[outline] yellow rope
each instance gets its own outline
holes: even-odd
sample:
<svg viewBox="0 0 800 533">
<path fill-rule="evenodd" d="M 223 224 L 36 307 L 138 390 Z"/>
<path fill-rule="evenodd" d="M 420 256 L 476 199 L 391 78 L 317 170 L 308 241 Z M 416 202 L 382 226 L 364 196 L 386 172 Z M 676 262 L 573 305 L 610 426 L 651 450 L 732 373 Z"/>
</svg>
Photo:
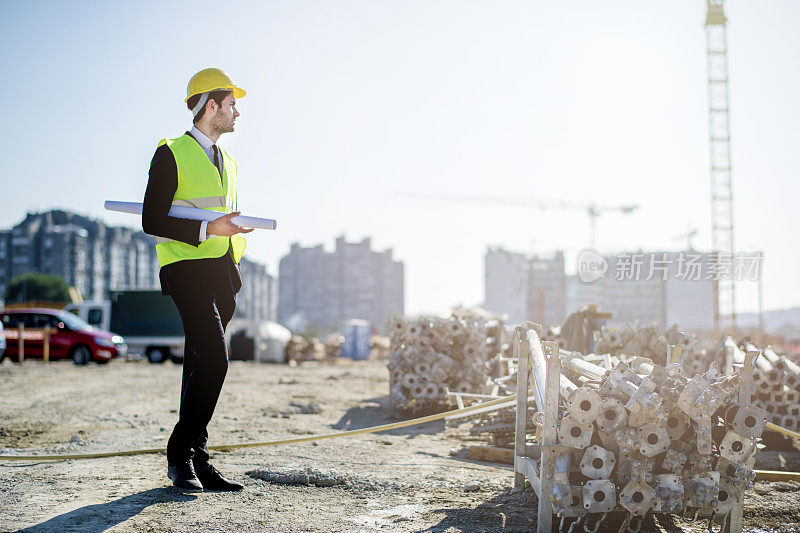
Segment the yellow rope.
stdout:
<svg viewBox="0 0 800 533">
<path fill-rule="evenodd" d="M 243 448 L 274 446 L 315 441 L 333 438 L 345 437 L 390 430 L 411 426 L 438 420 L 450 416 L 464 413 L 516 399 L 516 395 L 512 395 L 458 409 L 405 421 L 392 423 L 360 429 L 320 435 L 269 441 L 209 446 L 209 450 L 226 451 Z M 80 454 L 48 455 L 0 455 L 0 460 L 17 461 L 35 461 L 58 460 L 87 459 L 160 453 L 165 452 L 165 448 L 152 448 L 146 449 Z M 800 433 L 782 427 L 769 422 L 767 422 L 766 428 L 800 440 Z"/>
<path fill-rule="evenodd" d="M 226 451 L 241 448 L 272 446 L 300 443 L 340 437 L 344 437 L 390 430 L 424 423 L 441 419 L 453 415 L 464 413 L 516 399 L 516 395 L 512 395 L 454 410 L 409 420 L 360 429 L 320 435 L 270 441 L 209 446 L 210 450 Z M 148 449 L 80 454 L 50 455 L 0 455 L 0 460 L 19 461 L 34 461 L 57 460 L 86 459 L 149 454 L 165 452 L 165 448 L 152 448 Z"/>
<path fill-rule="evenodd" d="M 769 422 L 767 422 L 766 427 L 771 430 L 794 438 L 800 440 L 800 433 L 796 432 Z"/>
</svg>

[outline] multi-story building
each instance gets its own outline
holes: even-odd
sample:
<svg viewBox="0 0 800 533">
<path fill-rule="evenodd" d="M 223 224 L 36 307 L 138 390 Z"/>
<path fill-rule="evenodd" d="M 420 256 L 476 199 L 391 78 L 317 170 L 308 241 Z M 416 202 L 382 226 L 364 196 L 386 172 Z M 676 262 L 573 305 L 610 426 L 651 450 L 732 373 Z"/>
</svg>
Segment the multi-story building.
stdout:
<svg viewBox="0 0 800 533">
<path fill-rule="evenodd" d="M 12 258 L 11 253 L 11 230 L 0 230 L 0 299 L 2 299 L 5 292 L 5 288 L 10 280 L 11 274 L 11 262 Z"/>
<path fill-rule="evenodd" d="M 489 247 L 484 257 L 485 265 L 485 295 L 483 307 L 487 310 L 499 314 L 507 314 L 510 323 L 518 324 L 531 319 L 528 312 L 529 285 L 528 278 L 528 259 L 523 253 L 517 253 L 498 248 Z"/>
<path fill-rule="evenodd" d="M 666 282 L 659 276 L 649 276 L 649 266 L 635 262 L 637 257 L 647 255 L 642 253 L 635 253 L 604 257 L 609 267 L 602 279 L 595 282 L 601 286 L 599 307 L 602 311 L 612 313 L 612 318 L 609 323 L 623 323 L 638 320 L 643 323 L 656 322 L 663 327 L 666 322 Z"/>
<path fill-rule="evenodd" d="M 269 274 L 265 265 L 243 258 L 240 262 L 240 269 L 243 285 L 237 300 L 236 311 L 236 316 L 259 322 L 268 320 L 275 321 L 277 317 L 277 288 L 276 279 Z"/>
<path fill-rule="evenodd" d="M 108 297 L 109 291 L 138 288 L 156 288 L 158 284 L 158 266 L 152 237 L 129 228 L 109 227 L 97 221 L 64 210 L 52 210 L 44 213 L 29 213 L 23 221 L 10 230 L 10 252 L 5 260 L 10 266 L 0 289 L 5 290 L 5 285 L 16 275 L 30 271 L 54 274 L 61 277 L 71 286 L 78 290 L 84 299 L 100 300 Z"/>
<path fill-rule="evenodd" d="M 676 324 L 686 330 L 704 330 L 713 328 L 714 308 L 716 304 L 715 271 L 742 268 L 738 263 L 727 266 L 715 263 L 711 254 L 691 250 L 684 252 L 632 252 L 596 258 L 605 264 L 604 274 L 592 281 L 582 281 L 578 275 L 565 276 L 563 254 L 558 251 L 551 260 L 492 248 L 486 252 L 485 308 L 496 313 L 507 313 L 512 324 L 529 320 L 548 326 L 561 323 L 566 316 L 586 305 L 595 304 L 603 311 L 612 313 L 611 325 L 634 321 L 647 322 L 655 321 L 663 328 Z"/>
<path fill-rule="evenodd" d="M 376 329 L 384 329 L 386 321 L 391 314 L 404 314 L 404 266 L 402 262 L 393 260 L 391 249 L 381 252 L 372 251 L 370 237 L 358 243 L 347 243 L 343 235 L 336 239 L 336 246 L 334 252 L 326 252 L 322 245 L 302 247 L 297 243 L 292 244 L 289 254 L 280 259 L 279 270 L 278 321 L 297 331 L 316 331 L 320 333 L 334 331 L 347 319 L 356 318 L 368 320 Z"/>
<path fill-rule="evenodd" d="M 85 300 L 102 300 L 109 297 L 111 290 L 156 289 L 160 288 L 158 263 L 153 237 L 131 228 L 107 226 L 101 222 L 73 213 L 61 210 L 53 210 L 43 213 L 29 213 L 23 221 L 10 230 L 0 230 L 0 298 L 9 282 L 16 275 L 28 272 L 50 273 L 62 277 L 70 286 L 75 287 Z M 275 319 L 277 306 L 275 280 L 267 271 L 265 266 L 244 258 L 241 264 L 243 283 L 237 302 L 237 316 L 259 321 Z"/>
<path fill-rule="evenodd" d="M 610 323 L 619 324 L 636 320 L 643 322 L 656 321 L 663 329 L 677 323 L 682 329 L 699 330 L 712 330 L 716 293 L 714 278 L 715 265 L 712 254 L 691 250 L 683 252 L 629 252 L 605 257 L 608 267 L 606 275 L 596 282 L 600 285 L 601 298 L 599 304 L 603 310 L 612 313 L 613 317 Z"/>
<path fill-rule="evenodd" d="M 485 292 L 484 307 L 489 311 L 500 314 L 508 314 L 510 323 L 520 323 L 526 321 L 532 321 L 549 326 L 563 322 L 566 305 L 566 278 L 563 252 L 556 252 L 553 257 L 530 256 L 497 248 L 490 247 L 485 254 Z"/>
<path fill-rule="evenodd" d="M 568 315 L 584 307 L 592 304 L 596 305 L 600 305 L 602 293 L 602 286 L 598 283 L 582 283 L 577 274 L 566 276 L 566 309 L 565 314 Z"/>
<path fill-rule="evenodd" d="M 629 252 L 603 258 L 607 267 L 604 277 L 591 282 L 583 282 L 576 276 L 571 276 L 569 282 L 571 292 L 582 294 L 583 298 L 573 304 L 596 304 L 604 311 L 612 313 L 611 326 L 637 320 L 643 323 L 656 321 L 663 329 L 677 323 L 683 330 L 712 330 L 716 293 L 714 279 L 715 265 L 711 254 L 690 250 L 683 252 Z"/>
<path fill-rule="evenodd" d="M 542 257 L 535 255 L 530 257 L 528 266 L 529 292 L 528 302 L 530 319 L 538 324 L 553 325 L 562 323 L 565 317 L 566 303 L 566 280 L 564 254 L 558 250 L 553 257 Z"/>
<path fill-rule="evenodd" d="M 89 236 L 87 231 L 79 225 L 68 222 L 54 224 L 52 218 L 30 216 L 22 223 L 5 233 L 5 245 L 0 245 L 0 262 L 5 264 L 4 274 L 0 278 L 0 289 L 4 292 L 8 282 L 15 276 L 32 271 L 57 275 L 84 294 L 88 289 L 90 272 L 87 267 L 87 243 Z"/>
</svg>

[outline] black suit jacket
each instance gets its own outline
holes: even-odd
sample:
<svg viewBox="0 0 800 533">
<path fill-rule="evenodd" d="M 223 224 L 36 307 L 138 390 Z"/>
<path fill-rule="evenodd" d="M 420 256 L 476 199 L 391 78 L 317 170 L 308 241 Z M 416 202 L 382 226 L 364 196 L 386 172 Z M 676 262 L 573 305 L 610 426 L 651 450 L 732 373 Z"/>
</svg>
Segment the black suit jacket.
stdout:
<svg viewBox="0 0 800 533">
<path fill-rule="evenodd" d="M 183 242 L 196 247 L 200 244 L 199 237 L 201 221 L 176 218 L 168 215 L 178 185 L 177 166 L 173 153 L 166 144 L 157 148 L 151 163 L 148 182 L 143 203 L 142 226 L 145 233 Z M 229 280 L 231 293 L 238 293 L 242 284 L 238 265 L 234 261 L 230 252 L 218 258 L 213 258 L 178 261 L 161 268 L 159 277 L 163 294 L 170 294 L 170 280 L 201 280 L 200 278 L 220 280 Z M 184 134 L 191 136 L 190 132 Z"/>
</svg>

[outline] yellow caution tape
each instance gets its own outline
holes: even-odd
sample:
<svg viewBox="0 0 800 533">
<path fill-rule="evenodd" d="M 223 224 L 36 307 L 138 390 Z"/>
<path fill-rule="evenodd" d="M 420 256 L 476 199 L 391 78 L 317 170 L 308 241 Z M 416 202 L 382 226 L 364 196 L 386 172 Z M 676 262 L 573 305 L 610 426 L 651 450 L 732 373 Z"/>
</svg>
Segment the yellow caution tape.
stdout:
<svg viewBox="0 0 800 533">
<path fill-rule="evenodd" d="M 359 429 L 321 435 L 301 437 L 271 441 L 209 446 L 209 450 L 226 451 L 241 448 L 273 446 L 306 442 L 384 431 L 416 425 L 442 419 L 449 416 L 464 413 L 516 399 L 516 395 L 511 395 L 486 402 L 472 405 L 467 407 L 405 421 Z M 19 461 L 35 461 L 58 460 L 87 459 L 160 453 L 165 452 L 165 448 L 152 448 L 146 449 L 80 454 L 46 455 L 0 455 L 0 460 Z"/>
</svg>

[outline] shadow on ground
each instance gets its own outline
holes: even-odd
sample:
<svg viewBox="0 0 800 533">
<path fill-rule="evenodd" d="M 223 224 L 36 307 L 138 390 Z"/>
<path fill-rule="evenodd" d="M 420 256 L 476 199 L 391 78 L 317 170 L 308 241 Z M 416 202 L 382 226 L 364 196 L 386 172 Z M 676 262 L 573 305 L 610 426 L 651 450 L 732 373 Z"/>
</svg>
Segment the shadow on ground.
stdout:
<svg viewBox="0 0 800 533">
<path fill-rule="evenodd" d="M 457 505 L 431 510 L 430 512 L 442 515 L 440 522 L 423 531 L 432 532 L 443 532 L 448 530 L 478 532 L 511 532 L 536 531 L 536 510 L 537 500 L 532 490 L 523 492 L 504 492 L 473 507 L 469 505 Z"/>
<path fill-rule="evenodd" d="M 91 533 L 105 531 L 140 513 L 144 509 L 154 504 L 168 502 L 188 502 L 196 499 L 196 496 L 171 487 L 164 487 L 145 491 L 130 495 L 105 503 L 88 505 L 68 512 L 36 525 L 19 530 L 21 532 L 41 533 L 48 532 L 66 532 L 70 531 Z"/>
<path fill-rule="evenodd" d="M 361 406 L 349 408 L 331 428 L 338 430 L 350 430 L 361 429 L 374 426 L 398 422 L 390 417 L 387 395 L 363 400 Z M 437 421 L 380 432 L 379 434 L 400 436 L 404 435 L 411 437 L 419 435 L 429 435 L 439 433 L 446 428 L 443 420 Z"/>
<path fill-rule="evenodd" d="M 531 489 L 523 492 L 504 492 L 474 507 L 463 505 L 431 510 L 432 513 L 444 515 L 440 521 L 424 531 L 434 533 L 449 531 L 492 532 L 536 532 L 536 518 L 538 501 Z M 684 530 L 679 526 L 666 514 L 654 519 L 652 514 L 647 516 L 641 528 L 641 532 L 655 532 L 680 533 Z M 617 532 L 625 520 L 626 513 L 610 513 L 598 527 L 597 532 Z M 575 532 L 584 531 L 582 521 L 574 527 Z M 566 531 L 574 519 L 567 519 L 562 531 Z M 590 529 L 596 524 L 596 515 L 590 518 Z M 554 531 L 558 531 L 559 520 L 554 517 Z"/>
</svg>

